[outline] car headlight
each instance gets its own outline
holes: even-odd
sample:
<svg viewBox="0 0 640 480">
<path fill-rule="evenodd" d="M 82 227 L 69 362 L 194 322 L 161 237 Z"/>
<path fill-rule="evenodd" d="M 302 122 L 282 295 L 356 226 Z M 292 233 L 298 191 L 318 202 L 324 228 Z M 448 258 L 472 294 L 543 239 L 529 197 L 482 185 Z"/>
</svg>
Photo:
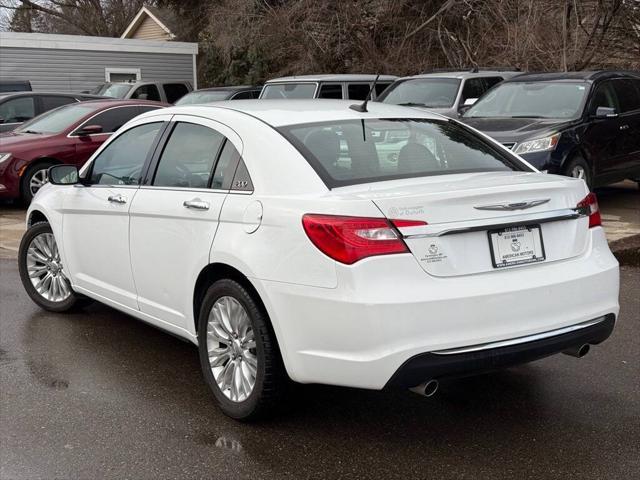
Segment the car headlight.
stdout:
<svg viewBox="0 0 640 480">
<path fill-rule="evenodd" d="M 555 134 L 547 137 L 536 139 L 531 140 L 520 143 L 515 149 L 514 153 L 518 154 L 522 154 L 545 151 L 552 150 L 556 147 L 560 137 L 560 134 Z"/>
<path fill-rule="evenodd" d="M 1 165 L 5 162 L 11 158 L 11 153 L 0 153 L 0 165 Z"/>
</svg>

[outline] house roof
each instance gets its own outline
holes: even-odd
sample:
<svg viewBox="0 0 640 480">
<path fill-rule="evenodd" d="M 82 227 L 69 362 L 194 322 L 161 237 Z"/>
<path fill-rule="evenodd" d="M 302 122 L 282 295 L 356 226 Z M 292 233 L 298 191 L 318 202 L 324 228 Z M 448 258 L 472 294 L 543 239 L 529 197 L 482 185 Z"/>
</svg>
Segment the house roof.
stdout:
<svg viewBox="0 0 640 480">
<path fill-rule="evenodd" d="M 138 12 L 121 36 L 121 38 L 131 38 L 135 33 L 138 28 L 147 17 L 153 21 L 163 30 L 164 30 L 172 40 L 175 36 L 174 31 L 176 30 L 177 20 L 173 12 L 167 9 L 162 9 L 150 6 L 143 6 Z"/>
</svg>

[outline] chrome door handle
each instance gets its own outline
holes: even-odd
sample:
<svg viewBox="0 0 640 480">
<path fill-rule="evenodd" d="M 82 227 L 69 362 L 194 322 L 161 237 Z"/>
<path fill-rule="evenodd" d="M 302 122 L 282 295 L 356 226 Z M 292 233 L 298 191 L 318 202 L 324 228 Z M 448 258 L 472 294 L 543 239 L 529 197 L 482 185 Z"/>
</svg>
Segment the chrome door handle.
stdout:
<svg viewBox="0 0 640 480">
<path fill-rule="evenodd" d="M 121 204 L 125 204 L 127 201 L 126 197 L 123 196 L 119 194 L 117 195 L 109 196 L 108 199 L 109 202 L 114 203 Z"/>
<path fill-rule="evenodd" d="M 628 124 L 624 124 L 619 127 L 620 130 L 625 130 L 629 129 L 629 125 Z"/>
<path fill-rule="evenodd" d="M 190 209 L 203 210 L 208 210 L 210 206 L 208 202 L 201 201 L 196 199 L 192 200 L 186 201 L 183 202 L 183 206 Z"/>
</svg>

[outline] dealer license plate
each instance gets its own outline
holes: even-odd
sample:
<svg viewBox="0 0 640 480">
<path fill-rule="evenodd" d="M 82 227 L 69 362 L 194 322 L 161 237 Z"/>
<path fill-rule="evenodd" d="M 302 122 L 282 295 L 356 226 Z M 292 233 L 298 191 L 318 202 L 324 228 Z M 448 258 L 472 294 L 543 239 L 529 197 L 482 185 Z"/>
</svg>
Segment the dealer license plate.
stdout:
<svg viewBox="0 0 640 480">
<path fill-rule="evenodd" d="M 492 259 L 492 263 L 495 268 L 500 268 L 531 263 L 540 262 L 545 260 L 545 253 L 540 225 L 528 225 L 526 226 L 510 227 L 498 230 L 492 230 L 488 232 Z"/>
</svg>

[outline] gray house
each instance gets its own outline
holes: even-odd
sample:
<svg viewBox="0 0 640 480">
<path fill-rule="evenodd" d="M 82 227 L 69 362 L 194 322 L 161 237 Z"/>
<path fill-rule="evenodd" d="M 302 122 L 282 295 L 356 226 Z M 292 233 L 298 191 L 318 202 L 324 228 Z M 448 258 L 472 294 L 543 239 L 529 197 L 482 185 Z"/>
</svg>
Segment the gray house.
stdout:
<svg viewBox="0 0 640 480">
<path fill-rule="evenodd" d="M 130 80 L 157 81 L 190 81 L 197 88 L 196 69 L 197 43 L 143 40 L 137 39 L 31 33 L 0 32 L 0 79 L 21 79 L 30 80 L 33 90 L 47 91 L 74 92 L 89 90 L 106 81 L 126 81 Z"/>
</svg>

